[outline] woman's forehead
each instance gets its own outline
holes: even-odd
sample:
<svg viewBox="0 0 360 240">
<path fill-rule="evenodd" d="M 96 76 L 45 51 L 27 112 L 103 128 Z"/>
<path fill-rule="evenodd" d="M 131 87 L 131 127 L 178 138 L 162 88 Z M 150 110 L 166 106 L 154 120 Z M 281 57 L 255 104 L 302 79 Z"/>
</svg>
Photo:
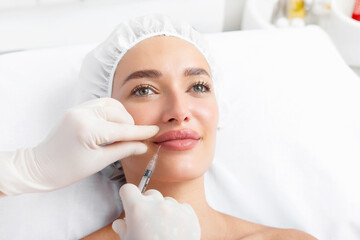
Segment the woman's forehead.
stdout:
<svg viewBox="0 0 360 240">
<path fill-rule="evenodd" d="M 136 67 L 154 66 L 159 65 L 158 67 L 162 67 L 167 61 L 170 64 L 189 65 L 186 67 L 196 67 L 196 66 L 209 69 L 208 63 L 205 58 L 202 54 L 195 46 L 190 43 L 186 41 L 176 37 L 166 36 L 157 36 L 142 41 L 129 50 L 124 56 L 118 65 L 122 64 L 126 65 L 130 64 Z"/>
</svg>

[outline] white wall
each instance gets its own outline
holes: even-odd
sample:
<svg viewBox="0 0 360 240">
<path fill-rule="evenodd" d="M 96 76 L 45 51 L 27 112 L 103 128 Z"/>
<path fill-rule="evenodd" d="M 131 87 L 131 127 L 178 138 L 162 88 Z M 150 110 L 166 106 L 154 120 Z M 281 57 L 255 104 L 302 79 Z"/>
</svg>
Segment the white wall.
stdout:
<svg viewBox="0 0 360 240">
<path fill-rule="evenodd" d="M 81 2 L 86 0 L 0 0 L 0 10 L 7 9 L 11 9 L 21 7 L 37 6 L 51 4 L 57 3 L 74 2 Z"/>
<path fill-rule="evenodd" d="M 225 14 L 224 29 L 226 31 L 232 30 L 236 30 L 240 29 L 242 16 L 242 12 L 244 4 L 246 0 L 225 0 L 226 4 Z M 37 6 L 50 5 L 58 3 L 85 2 L 89 2 L 100 1 L 102 0 L 0 0 L 0 11 L 7 11 L 15 8 L 28 7 L 32 6 L 36 7 Z M 117 0 L 120 1 L 122 0 Z"/>
<path fill-rule="evenodd" d="M 174 18 L 185 20 L 199 31 L 204 33 L 215 32 L 220 32 L 224 30 L 225 9 L 225 0 L 115 0 L 88 0 L 78 1 L 63 0 L 56 2 L 47 1 L 46 4 L 40 1 L 32 5 L 24 5 L 29 3 L 22 0 L 23 6 L 17 7 L 10 2 L 6 6 L 4 0 L 0 0 L 4 4 L 0 8 L 0 53 L 42 47 L 61 46 L 71 44 L 85 44 L 91 42 L 99 42 L 106 38 L 113 30 L 119 22 L 131 17 L 149 14 L 150 13 L 159 13 L 166 14 Z"/>
<path fill-rule="evenodd" d="M 86 43 L 90 40 L 95 41 L 101 40 L 111 32 L 118 22 L 134 14 L 142 15 L 154 12 L 168 14 L 176 18 L 184 19 L 201 32 L 215 32 L 235 30 L 239 30 L 241 25 L 243 7 L 246 0 L 127 0 L 0 0 L 0 53 L 32 48 Z M 80 34 L 78 28 L 82 30 Z"/>
</svg>

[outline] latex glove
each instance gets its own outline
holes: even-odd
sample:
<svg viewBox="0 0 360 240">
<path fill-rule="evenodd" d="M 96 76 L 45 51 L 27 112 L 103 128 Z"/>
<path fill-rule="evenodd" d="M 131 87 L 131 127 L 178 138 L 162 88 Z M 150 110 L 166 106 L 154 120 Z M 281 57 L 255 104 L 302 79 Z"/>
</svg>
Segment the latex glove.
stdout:
<svg viewBox="0 0 360 240">
<path fill-rule="evenodd" d="M 33 148 L 20 149 L 14 152 L 4 152 L 0 153 L 0 191 L 8 195 L 14 195 L 24 193 L 49 191 L 61 188 L 67 186 L 76 182 L 101 170 L 110 164 L 118 160 L 134 154 L 143 154 L 148 150 L 145 144 L 138 141 L 150 138 L 158 132 L 158 126 L 136 126 L 131 116 L 125 109 L 121 103 L 114 99 L 108 98 L 103 98 L 89 101 L 68 110 L 64 117 L 58 126 L 54 128 L 45 140 L 40 144 Z M 99 146 L 102 144 L 111 143 L 115 143 L 104 146 Z"/>
<path fill-rule="evenodd" d="M 125 213 L 125 219 L 119 219 L 113 222 L 112 229 L 119 235 L 121 240 L 141 240 L 145 239 L 154 240 L 200 240 L 201 232 L 200 225 L 197 216 L 191 206 L 185 203 L 179 203 L 174 199 L 170 197 L 166 197 L 164 198 L 160 192 L 156 190 L 149 190 L 142 194 L 136 186 L 132 184 L 124 184 L 120 189 L 119 193 L 122 200 Z"/>
</svg>

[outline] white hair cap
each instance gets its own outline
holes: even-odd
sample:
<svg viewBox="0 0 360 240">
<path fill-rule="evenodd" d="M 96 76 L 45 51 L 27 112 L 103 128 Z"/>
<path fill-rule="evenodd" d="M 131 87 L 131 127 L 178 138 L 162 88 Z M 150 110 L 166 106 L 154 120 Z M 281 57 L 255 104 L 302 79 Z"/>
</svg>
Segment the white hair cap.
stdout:
<svg viewBox="0 0 360 240">
<path fill-rule="evenodd" d="M 210 61 L 209 53 L 206 42 L 202 35 L 193 29 L 190 25 L 170 20 L 170 18 L 162 15 L 148 15 L 128 20 L 118 25 L 108 38 L 86 56 L 83 62 L 80 73 L 80 82 L 81 95 L 79 101 L 83 102 L 94 98 L 111 97 L 113 83 L 113 79 L 115 71 L 119 62 L 128 50 L 143 40 L 159 35 L 172 36 L 182 39 L 194 45 L 203 55 L 207 61 L 210 67 L 212 76 L 213 76 L 213 70 Z"/>
</svg>

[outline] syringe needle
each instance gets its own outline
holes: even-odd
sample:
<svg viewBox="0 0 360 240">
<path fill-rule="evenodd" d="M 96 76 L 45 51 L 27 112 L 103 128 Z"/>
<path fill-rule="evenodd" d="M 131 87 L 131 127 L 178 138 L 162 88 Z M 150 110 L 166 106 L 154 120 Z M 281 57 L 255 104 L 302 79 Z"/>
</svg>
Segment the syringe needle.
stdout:
<svg viewBox="0 0 360 240">
<path fill-rule="evenodd" d="M 147 166 L 140 182 L 138 187 L 139 189 L 142 193 L 145 191 L 152 174 L 155 168 L 158 156 L 159 151 L 161 147 L 160 145 L 155 154 L 149 162 Z"/>
</svg>

